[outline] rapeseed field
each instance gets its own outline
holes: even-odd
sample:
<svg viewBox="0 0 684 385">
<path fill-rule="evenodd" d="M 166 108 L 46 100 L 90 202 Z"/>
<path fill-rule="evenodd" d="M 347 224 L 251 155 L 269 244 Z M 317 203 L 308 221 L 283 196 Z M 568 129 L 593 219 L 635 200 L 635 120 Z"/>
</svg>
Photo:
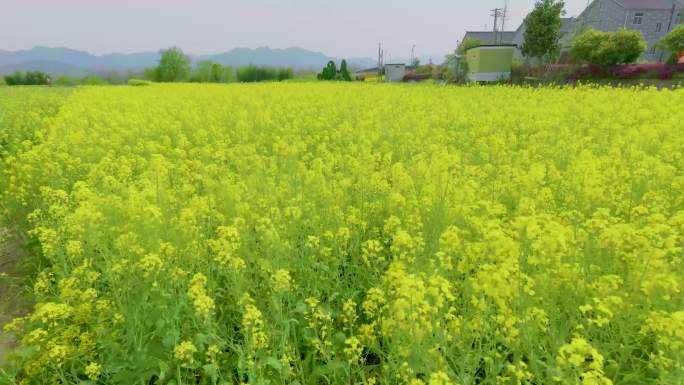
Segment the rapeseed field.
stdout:
<svg viewBox="0 0 684 385">
<path fill-rule="evenodd" d="M 87 87 L 71 91 L 38 89 L 0 89 L 0 215 L 4 222 L 25 236 L 34 272 L 26 285 L 33 309 L 3 327 L 21 342 L 9 366 L 0 371 L 0 384 L 347 384 L 351 385 L 592 384 L 684 384 L 684 90 L 581 88 L 456 87 L 313 83 L 244 85 L 154 85 L 146 87 Z"/>
</svg>

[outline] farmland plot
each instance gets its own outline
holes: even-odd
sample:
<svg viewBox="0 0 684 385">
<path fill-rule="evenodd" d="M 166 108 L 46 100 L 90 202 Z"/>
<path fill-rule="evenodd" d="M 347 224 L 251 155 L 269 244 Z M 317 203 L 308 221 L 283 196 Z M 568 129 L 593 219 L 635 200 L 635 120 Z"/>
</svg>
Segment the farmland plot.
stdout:
<svg viewBox="0 0 684 385">
<path fill-rule="evenodd" d="M 34 100 L 39 89 L 29 89 L 19 96 L 0 89 L 0 117 L 3 145 L 0 185 L 0 214 L 29 238 L 27 247 L 38 268 L 31 281 L 32 311 L 4 325 L 22 343 L 0 380 L 28 384 L 433 384 L 683 384 L 684 368 L 684 90 L 580 88 L 449 87 L 320 83 L 213 86 L 207 85 L 156 85 L 145 87 L 91 87 Z"/>
</svg>

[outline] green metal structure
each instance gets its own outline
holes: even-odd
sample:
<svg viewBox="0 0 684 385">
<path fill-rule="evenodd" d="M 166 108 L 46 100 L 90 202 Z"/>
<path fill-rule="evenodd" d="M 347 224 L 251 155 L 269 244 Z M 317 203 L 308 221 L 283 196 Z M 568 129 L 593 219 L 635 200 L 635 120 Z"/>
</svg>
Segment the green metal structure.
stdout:
<svg viewBox="0 0 684 385">
<path fill-rule="evenodd" d="M 482 45 L 468 50 L 466 54 L 466 59 L 468 66 L 468 72 L 467 77 L 469 81 L 491 82 L 510 79 L 513 56 L 516 45 Z"/>
</svg>

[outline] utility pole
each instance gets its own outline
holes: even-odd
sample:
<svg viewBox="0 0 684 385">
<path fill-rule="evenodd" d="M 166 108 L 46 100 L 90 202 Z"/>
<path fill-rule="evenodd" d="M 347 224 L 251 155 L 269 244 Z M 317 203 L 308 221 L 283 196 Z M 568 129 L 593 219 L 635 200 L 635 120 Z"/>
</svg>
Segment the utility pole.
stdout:
<svg viewBox="0 0 684 385">
<path fill-rule="evenodd" d="M 414 43 L 412 46 L 411 53 L 411 57 L 409 65 L 413 65 L 415 61 L 415 49 L 416 45 Z"/>
<path fill-rule="evenodd" d="M 676 7 L 676 3 L 675 0 L 672 0 L 672 4 L 670 16 L 666 33 L 669 33 L 672 28 L 673 23 L 675 16 Z M 659 62 L 663 63 L 664 57 L 664 52 L 661 51 L 660 55 L 659 56 Z"/>
<path fill-rule="evenodd" d="M 493 30 L 494 40 L 494 44 L 498 44 L 498 26 L 499 18 L 503 16 L 503 9 L 501 8 L 496 8 L 492 10 L 491 11 L 491 15 L 494 19 Z"/>
<path fill-rule="evenodd" d="M 383 43 L 379 42 L 378 49 L 378 73 L 379 79 L 381 78 L 383 69 L 383 63 L 384 57 L 383 59 L 384 54 L 384 50 L 382 48 L 382 44 Z"/>
<path fill-rule="evenodd" d="M 505 30 L 505 25 L 507 14 L 508 4 L 508 0 L 505 0 L 505 6 L 504 6 L 502 18 L 501 29 L 502 34 L 506 31 Z M 503 34 L 502 36 L 502 40 L 503 38 Z M 500 42 L 503 43 L 503 42 L 504 41 Z"/>
</svg>

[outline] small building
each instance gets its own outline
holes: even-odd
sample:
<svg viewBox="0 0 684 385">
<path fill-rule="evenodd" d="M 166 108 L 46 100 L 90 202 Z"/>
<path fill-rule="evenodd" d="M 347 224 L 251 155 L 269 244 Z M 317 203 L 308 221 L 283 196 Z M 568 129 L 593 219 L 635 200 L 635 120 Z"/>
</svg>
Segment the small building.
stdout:
<svg viewBox="0 0 684 385">
<path fill-rule="evenodd" d="M 406 65 L 402 63 L 392 63 L 388 64 L 385 64 L 384 68 L 385 76 L 385 82 L 402 82 L 406 73 Z"/>
<path fill-rule="evenodd" d="M 511 75 L 511 70 L 514 52 L 517 46 L 513 44 L 505 44 L 503 45 L 482 45 L 469 49 L 466 53 L 466 59 L 468 67 L 467 79 L 471 81 L 483 81 L 488 82 L 504 80 L 509 80 Z"/>
</svg>

